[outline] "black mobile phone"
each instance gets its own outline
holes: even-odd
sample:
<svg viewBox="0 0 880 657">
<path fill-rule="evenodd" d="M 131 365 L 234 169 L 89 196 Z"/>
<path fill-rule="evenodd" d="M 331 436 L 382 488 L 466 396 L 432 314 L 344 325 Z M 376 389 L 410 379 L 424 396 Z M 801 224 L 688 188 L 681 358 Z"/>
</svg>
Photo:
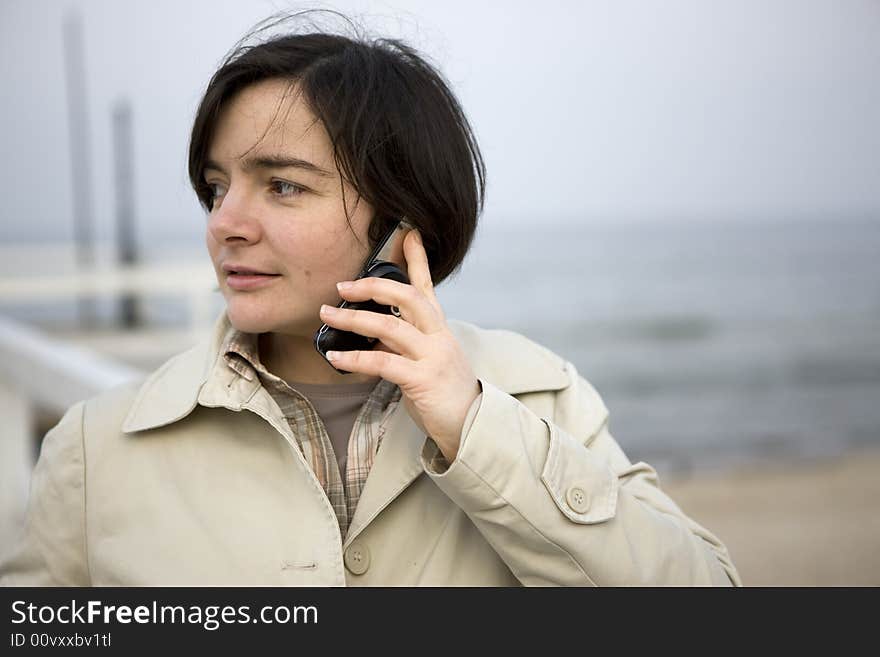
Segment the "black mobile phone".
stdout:
<svg viewBox="0 0 880 657">
<path fill-rule="evenodd" d="M 413 227 L 404 218 L 395 223 L 379 242 L 364 264 L 357 276 L 353 280 L 369 277 L 389 278 L 406 284 L 410 282 L 407 275 L 401 268 L 405 261 L 403 253 L 403 242 L 406 235 Z M 314 343 L 317 351 L 326 359 L 326 351 L 372 350 L 378 339 L 328 326 L 325 322 L 315 334 Z M 341 308 L 361 309 L 379 313 L 399 315 L 399 310 L 392 306 L 383 305 L 371 300 L 360 302 L 351 302 L 343 299 L 336 307 Z M 351 373 L 336 367 L 328 360 L 327 362 L 339 372 L 345 374 Z"/>
</svg>

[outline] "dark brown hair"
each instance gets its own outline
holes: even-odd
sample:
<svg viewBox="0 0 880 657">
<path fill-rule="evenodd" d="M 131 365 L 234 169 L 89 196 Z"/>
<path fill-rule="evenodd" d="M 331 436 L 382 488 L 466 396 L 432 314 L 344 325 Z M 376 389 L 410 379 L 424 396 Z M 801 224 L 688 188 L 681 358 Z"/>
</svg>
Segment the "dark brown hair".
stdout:
<svg viewBox="0 0 880 657">
<path fill-rule="evenodd" d="M 323 123 L 333 146 L 334 158 L 341 175 L 376 211 L 368 233 L 371 249 L 398 218 L 405 216 L 421 232 L 435 286 L 459 268 L 473 240 L 485 193 L 485 166 L 476 139 L 462 109 L 440 72 L 409 46 L 396 39 L 365 37 L 351 20 L 332 10 L 309 11 L 274 16 L 258 24 L 230 51 L 212 77 L 197 110 L 190 139 L 188 168 L 190 181 L 205 211 L 211 211 L 212 192 L 203 179 L 204 165 L 217 121 L 225 103 L 245 87 L 266 79 L 281 79 L 296 84 L 314 115 Z M 313 26 L 315 13 L 343 19 L 355 35 L 349 36 Z M 302 33 L 287 33 L 251 43 L 264 32 L 294 20 Z"/>
</svg>

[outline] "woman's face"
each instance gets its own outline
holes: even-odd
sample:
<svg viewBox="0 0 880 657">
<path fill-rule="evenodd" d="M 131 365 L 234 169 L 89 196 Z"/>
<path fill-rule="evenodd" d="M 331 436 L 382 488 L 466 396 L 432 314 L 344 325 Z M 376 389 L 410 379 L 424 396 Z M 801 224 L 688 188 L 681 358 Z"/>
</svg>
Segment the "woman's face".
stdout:
<svg viewBox="0 0 880 657">
<path fill-rule="evenodd" d="M 310 338 L 320 326 L 319 310 L 322 303 L 334 305 L 339 301 L 335 283 L 355 277 L 368 254 L 367 231 L 374 211 L 349 185 L 345 185 L 345 197 L 358 243 L 346 220 L 340 174 L 333 161 L 332 146 L 322 123 L 316 119 L 305 103 L 281 80 L 268 80 L 246 87 L 226 103 L 217 123 L 204 172 L 205 181 L 212 187 L 215 201 L 208 220 L 206 242 L 233 327 L 249 333 L 276 332 Z M 272 276 L 247 276 L 229 273 L 229 269 L 245 268 Z"/>
</svg>

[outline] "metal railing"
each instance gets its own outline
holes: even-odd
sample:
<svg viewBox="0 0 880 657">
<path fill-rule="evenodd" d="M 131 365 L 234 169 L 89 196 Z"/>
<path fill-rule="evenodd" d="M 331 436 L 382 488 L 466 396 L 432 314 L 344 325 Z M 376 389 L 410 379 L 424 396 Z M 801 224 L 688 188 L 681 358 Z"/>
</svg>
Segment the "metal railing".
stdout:
<svg viewBox="0 0 880 657">
<path fill-rule="evenodd" d="M 93 298 L 97 297 L 118 298 L 127 295 L 143 298 L 168 296 L 186 298 L 189 315 L 187 323 L 194 337 L 199 336 L 212 323 L 214 311 L 211 294 L 216 288 L 216 279 L 209 264 L 201 262 L 180 262 L 130 266 L 106 265 L 91 270 L 26 276 L 0 276 L 0 304 L 44 305 L 63 300 Z"/>
</svg>

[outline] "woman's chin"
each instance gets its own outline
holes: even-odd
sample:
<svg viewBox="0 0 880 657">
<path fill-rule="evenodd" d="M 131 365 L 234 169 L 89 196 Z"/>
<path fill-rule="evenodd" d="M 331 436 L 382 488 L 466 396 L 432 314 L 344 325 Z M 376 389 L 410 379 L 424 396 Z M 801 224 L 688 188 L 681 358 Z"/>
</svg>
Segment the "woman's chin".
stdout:
<svg viewBox="0 0 880 657">
<path fill-rule="evenodd" d="M 314 319 L 271 316 L 265 313 L 255 312 L 254 308 L 242 308 L 230 303 L 227 307 L 227 315 L 232 326 L 237 330 L 248 333 L 280 333 L 312 337 L 321 326 L 321 322 L 316 311 Z"/>
<path fill-rule="evenodd" d="M 261 333 L 273 331 L 278 324 L 277 319 L 268 316 L 264 313 L 257 312 L 254 308 L 243 308 L 240 304 L 232 303 L 227 305 L 227 315 L 232 326 L 237 330 L 248 333 Z"/>
<path fill-rule="evenodd" d="M 236 320 L 230 317 L 230 324 L 237 330 L 246 333 L 255 333 L 257 334 L 266 332 L 272 330 L 266 328 L 262 323 L 255 322 Z"/>
</svg>

